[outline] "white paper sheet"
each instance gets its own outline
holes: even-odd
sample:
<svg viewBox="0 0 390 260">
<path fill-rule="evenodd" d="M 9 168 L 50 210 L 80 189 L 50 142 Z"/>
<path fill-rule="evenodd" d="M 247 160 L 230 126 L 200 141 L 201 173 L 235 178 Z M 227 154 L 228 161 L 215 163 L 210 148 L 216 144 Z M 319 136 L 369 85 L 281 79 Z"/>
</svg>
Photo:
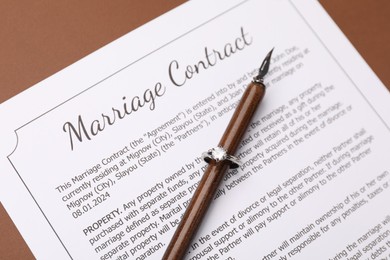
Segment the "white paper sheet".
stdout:
<svg viewBox="0 0 390 260">
<path fill-rule="evenodd" d="M 270 72 L 266 77 L 267 94 L 244 138 L 238 156 L 245 162 L 241 168 L 227 174 L 189 250 L 188 259 L 342 259 L 383 259 L 389 256 L 389 193 L 390 107 L 388 92 L 317 2 L 297 1 L 192 1 L 128 34 L 6 102 L 0 107 L 1 137 L 2 201 L 36 257 L 42 259 L 160 259 L 206 165 L 199 157 L 201 153 L 217 144 L 243 91 L 268 51 L 275 46 Z"/>
</svg>

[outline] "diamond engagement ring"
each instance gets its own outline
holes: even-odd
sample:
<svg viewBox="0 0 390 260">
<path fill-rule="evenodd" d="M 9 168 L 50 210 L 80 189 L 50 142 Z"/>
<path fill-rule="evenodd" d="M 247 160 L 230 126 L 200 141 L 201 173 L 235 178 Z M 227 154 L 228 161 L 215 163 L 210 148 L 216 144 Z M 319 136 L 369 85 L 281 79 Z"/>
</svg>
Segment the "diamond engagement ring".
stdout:
<svg viewBox="0 0 390 260">
<path fill-rule="evenodd" d="M 205 151 L 202 155 L 202 157 L 208 164 L 211 160 L 215 160 L 216 162 L 225 161 L 223 160 L 229 161 L 230 165 L 230 168 L 233 169 L 240 167 L 241 163 L 241 161 L 236 157 L 232 155 L 229 155 L 224 148 L 220 147 L 216 147 L 216 148 L 209 149 L 206 153 Z"/>
</svg>

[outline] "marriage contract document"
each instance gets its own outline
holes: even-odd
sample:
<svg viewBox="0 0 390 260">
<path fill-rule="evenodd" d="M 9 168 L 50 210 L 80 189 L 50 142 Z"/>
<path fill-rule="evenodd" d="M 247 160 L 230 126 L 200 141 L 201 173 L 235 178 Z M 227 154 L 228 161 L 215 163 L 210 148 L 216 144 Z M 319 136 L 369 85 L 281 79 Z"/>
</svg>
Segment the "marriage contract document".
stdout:
<svg viewBox="0 0 390 260">
<path fill-rule="evenodd" d="M 213 1 L 191 1 L 126 35 L 0 105 L 1 126 L 0 130 L 1 200 L 37 259 L 160 259 L 207 165 L 199 155 L 217 144 L 244 90 L 254 75 L 266 53 L 275 46 L 269 73 L 266 78 L 267 93 L 247 131 L 236 154 L 243 162 L 242 166 L 227 173 L 203 222 L 188 251 L 187 260 L 290 259 L 388 259 L 390 255 L 390 96 L 385 88 L 318 3 L 314 1 L 217 0 Z"/>
</svg>

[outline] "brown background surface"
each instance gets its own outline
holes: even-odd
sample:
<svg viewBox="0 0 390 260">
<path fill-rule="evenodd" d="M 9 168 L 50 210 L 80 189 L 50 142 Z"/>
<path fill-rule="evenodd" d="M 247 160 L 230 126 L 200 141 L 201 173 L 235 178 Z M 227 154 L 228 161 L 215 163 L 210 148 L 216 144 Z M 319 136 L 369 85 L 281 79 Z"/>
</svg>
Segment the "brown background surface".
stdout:
<svg viewBox="0 0 390 260">
<path fill-rule="evenodd" d="M 160 1 L 156 0 L 119 0 L 115 1 L 95 0 L 78 1 L 74 0 L 64 1 L 38 0 L 32 1 L 0 0 L 0 103 L 42 80 L 136 28 L 185 1 L 181 0 Z M 386 86 L 390 90 L 390 55 L 389 51 L 390 41 L 390 0 L 320 0 L 321 3 L 360 53 Z M 0 259 L 35 259 L 31 253 L 0 203 Z"/>
</svg>

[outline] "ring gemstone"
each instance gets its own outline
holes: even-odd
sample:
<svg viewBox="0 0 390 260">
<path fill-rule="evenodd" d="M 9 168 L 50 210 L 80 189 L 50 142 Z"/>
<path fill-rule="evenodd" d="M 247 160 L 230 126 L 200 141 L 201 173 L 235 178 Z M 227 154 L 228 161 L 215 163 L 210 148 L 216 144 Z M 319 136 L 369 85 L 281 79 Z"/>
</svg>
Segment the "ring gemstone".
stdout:
<svg viewBox="0 0 390 260">
<path fill-rule="evenodd" d="M 213 150 L 212 152 L 213 156 L 216 161 L 221 161 L 226 159 L 226 152 L 223 148 L 219 147 L 216 147 L 211 150 Z"/>
</svg>

